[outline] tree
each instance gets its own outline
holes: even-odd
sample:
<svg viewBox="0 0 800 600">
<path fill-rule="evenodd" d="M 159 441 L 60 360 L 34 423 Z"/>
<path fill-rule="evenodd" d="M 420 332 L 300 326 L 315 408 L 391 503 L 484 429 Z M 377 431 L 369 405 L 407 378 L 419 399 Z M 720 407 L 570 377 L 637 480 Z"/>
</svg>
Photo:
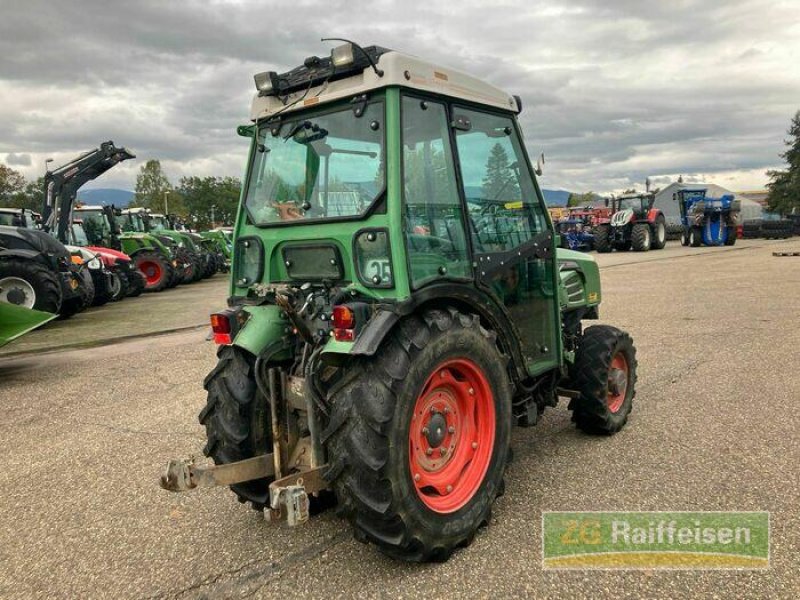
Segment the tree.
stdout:
<svg viewBox="0 0 800 600">
<path fill-rule="evenodd" d="M 592 191 L 590 191 L 582 194 L 570 193 L 567 204 L 568 207 L 581 207 L 591 205 L 593 204 L 595 195 Z"/>
<path fill-rule="evenodd" d="M 14 198 L 19 194 L 23 193 L 25 185 L 25 179 L 23 175 L 17 171 L 0 163 L 0 205 L 5 206 L 9 206 Z"/>
<path fill-rule="evenodd" d="M 170 208 L 172 210 L 173 197 L 180 197 L 185 208 L 185 214 L 189 217 L 192 227 L 199 229 L 207 229 L 212 225 L 233 225 L 236 215 L 241 187 L 241 183 L 237 178 L 229 177 L 184 177 L 180 181 L 175 194 L 170 195 Z"/>
<path fill-rule="evenodd" d="M 790 139 L 784 141 L 788 149 L 780 155 L 788 164 L 788 170 L 771 170 L 766 172 L 771 181 L 767 186 L 768 190 L 767 203 L 770 211 L 783 215 L 800 212 L 800 109 L 793 117 L 788 132 Z"/>
<path fill-rule="evenodd" d="M 486 164 L 486 173 L 482 182 L 482 193 L 484 199 L 500 201 L 505 200 L 520 200 L 520 192 L 515 173 L 509 164 L 508 156 L 504 147 L 500 143 L 496 143 L 492 148 Z"/>
<path fill-rule="evenodd" d="M 133 204 L 158 211 L 165 211 L 165 194 L 172 192 L 172 186 L 163 171 L 159 160 L 154 159 L 149 160 L 141 167 L 136 179 L 135 196 Z"/>
</svg>

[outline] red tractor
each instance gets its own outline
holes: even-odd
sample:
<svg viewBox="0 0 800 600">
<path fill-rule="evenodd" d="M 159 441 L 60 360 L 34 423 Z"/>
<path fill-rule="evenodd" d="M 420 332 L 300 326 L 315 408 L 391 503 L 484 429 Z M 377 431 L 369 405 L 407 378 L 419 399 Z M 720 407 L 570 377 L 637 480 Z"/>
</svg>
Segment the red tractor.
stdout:
<svg viewBox="0 0 800 600">
<path fill-rule="evenodd" d="M 661 210 L 653 206 L 656 195 L 650 193 L 633 193 L 610 199 L 611 217 L 599 218 L 594 230 L 595 247 L 598 252 L 609 252 L 613 249 L 625 251 L 632 249 L 638 251 L 658 250 L 664 248 L 666 241 L 666 231 L 665 218 Z"/>
</svg>

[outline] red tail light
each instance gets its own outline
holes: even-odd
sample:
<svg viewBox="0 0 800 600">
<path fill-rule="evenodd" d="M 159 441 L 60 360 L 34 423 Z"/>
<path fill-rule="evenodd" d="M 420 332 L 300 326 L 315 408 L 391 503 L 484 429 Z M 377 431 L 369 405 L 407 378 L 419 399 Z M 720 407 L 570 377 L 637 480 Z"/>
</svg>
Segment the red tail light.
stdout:
<svg viewBox="0 0 800 600">
<path fill-rule="evenodd" d="M 355 316 L 353 312 L 349 307 L 342 305 L 333 307 L 333 315 L 332 319 L 334 328 L 341 329 L 353 329 L 355 326 Z"/>
<path fill-rule="evenodd" d="M 356 325 L 355 313 L 347 306 L 341 305 L 333 307 L 333 313 L 332 318 L 334 339 L 337 341 L 353 341 L 355 337 L 355 333 L 354 329 Z"/>
<path fill-rule="evenodd" d="M 224 313 L 211 314 L 210 320 L 215 344 L 230 345 L 232 342 L 231 327 L 231 323 L 228 315 Z"/>
</svg>

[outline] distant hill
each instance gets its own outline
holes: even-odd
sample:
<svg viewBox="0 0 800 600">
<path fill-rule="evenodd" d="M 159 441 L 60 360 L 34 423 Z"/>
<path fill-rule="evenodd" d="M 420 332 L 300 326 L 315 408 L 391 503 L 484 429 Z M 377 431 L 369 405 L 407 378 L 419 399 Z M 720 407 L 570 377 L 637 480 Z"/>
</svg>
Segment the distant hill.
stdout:
<svg viewBox="0 0 800 600">
<path fill-rule="evenodd" d="M 96 205 L 114 205 L 117 207 L 127 207 L 134 198 L 134 192 L 127 190 L 112 188 L 98 188 L 94 189 L 82 190 L 78 192 L 78 200 L 87 204 Z"/>
</svg>

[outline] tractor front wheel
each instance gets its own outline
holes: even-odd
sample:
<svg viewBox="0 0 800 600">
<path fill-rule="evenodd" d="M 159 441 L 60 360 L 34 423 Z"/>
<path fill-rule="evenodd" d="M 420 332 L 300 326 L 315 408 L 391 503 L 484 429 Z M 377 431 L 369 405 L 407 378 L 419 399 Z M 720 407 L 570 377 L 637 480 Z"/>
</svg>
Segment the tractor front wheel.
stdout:
<svg viewBox="0 0 800 600">
<path fill-rule="evenodd" d="M 598 253 L 607 253 L 612 251 L 612 246 L 610 237 L 611 231 L 610 226 L 606 225 L 602 225 L 594 228 L 594 244 L 595 248 Z"/>
<path fill-rule="evenodd" d="M 0 261 L 0 302 L 4 302 L 55 314 L 60 312 L 62 301 L 62 293 L 59 281 L 56 273 L 35 261 L 22 259 L 8 259 Z"/>
<path fill-rule="evenodd" d="M 694 247 L 700 247 L 702 243 L 702 229 L 699 227 L 693 226 L 690 231 L 688 235 L 688 240 L 689 246 Z"/>
<path fill-rule="evenodd" d="M 620 430 L 627 421 L 635 394 L 636 373 L 637 365 L 634 346 L 631 337 L 625 332 L 611 326 L 600 325 L 587 328 L 584 333 L 573 365 L 570 370 L 570 384 L 575 390 L 580 392 L 580 396 L 571 400 L 569 407 L 573 412 L 573 421 L 585 433 L 610 435 Z"/>
<path fill-rule="evenodd" d="M 652 243 L 652 236 L 650 226 L 645 223 L 638 223 L 633 226 L 631 234 L 631 243 L 633 250 L 641 252 L 650 250 Z"/>
<path fill-rule="evenodd" d="M 390 335 L 375 357 L 352 364 L 331 396 L 331 416 L 322 436 L 330 467 L 325 476 L 337 495 L 340 512 L 349 519 L 359 540 L 373 542 L 387 555 L 409 561 L 445 561 L 456 548 L 470 544 L 478 528 L 489 520 L 492 503 L 502 491 L 510 440 L 511 414 L 511 391 L 504 358 L 496 346 L 495 335 L 482 327 L 478 317 L 451 310 L 431 310 L 403 321 Z"/>
<path fill-rule="evenodd" d="M 153 252 L 145 252 L 138 254 L 135 258 L 136 268 L 141 272 L 145 279 L 145 291 L 150 292 L 157 292 L 163 290 L 169 282 L 172 276 L 172 267 L 160 254 Z"/>
</svg>

